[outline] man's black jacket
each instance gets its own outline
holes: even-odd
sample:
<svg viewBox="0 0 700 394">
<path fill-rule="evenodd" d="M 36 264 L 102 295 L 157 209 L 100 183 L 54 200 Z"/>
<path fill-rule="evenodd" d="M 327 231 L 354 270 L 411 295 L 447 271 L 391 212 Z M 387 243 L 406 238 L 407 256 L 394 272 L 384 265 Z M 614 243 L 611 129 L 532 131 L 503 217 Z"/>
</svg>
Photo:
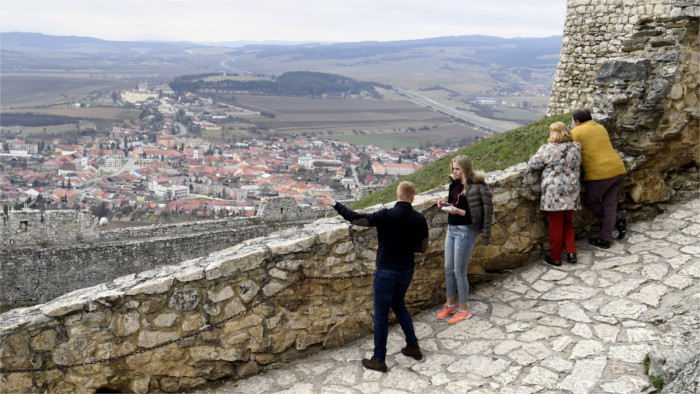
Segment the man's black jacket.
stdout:
<svg viewBox="0 0 700 394">
<path fill-rule="evenodd" d="M 357 213 L 337 202 L 333 205 L 334 209 L 345 219 L 355 225 L 370 227 L 377 227 L 378 239 L 378 247 L 376 261 L 377 269 L 409 269 L 414 267 L 414 252 L 426 252 L 428 247 L 428 225 L 423 215 L 413 209 L 411 203 L 398 201 L 393 208 L 380 210 L 376 212 L 368 214 Z"/>
</svg>

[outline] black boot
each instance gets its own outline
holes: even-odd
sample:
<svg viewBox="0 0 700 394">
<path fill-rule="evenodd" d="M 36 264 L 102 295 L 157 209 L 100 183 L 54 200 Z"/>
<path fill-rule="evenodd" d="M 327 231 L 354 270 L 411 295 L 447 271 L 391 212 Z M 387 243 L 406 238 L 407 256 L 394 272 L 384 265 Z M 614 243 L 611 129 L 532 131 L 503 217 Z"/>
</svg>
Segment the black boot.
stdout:
<svg viewBox="0 0 700 394">
<path fill-rule="evenodd" d="M 617 239 L 622 239 L 626 236 L 627 230 L 628 221 L 628 217 L 623 215 L 616 223 L 615 226 L 618 231 L 618 234 Z"/>
<path fill-rule="evenodd" d="M 568 253 L 567 255 L 567 259 L 569 263 L 573 264 L 577 263 L 577 254 L 575 253 Z"/>
<path fill-rule="evenodd" d="M 603 240 L 597 237 L 590 237 L 588 241 L 589 241 L 589 244 L 605 249 L 611 248 L 610 247 L 612 242 Z"/>
<path fill-rule="evenodd" d="M 556 266 L 560 266 L 562 265 L 560 260 L 554 260 L 548 255 L 550 254 L 545 254 L 544 259 L 545 257 L 545 262 L 551 265 Z"/>
<path fill-rule="evenodd" d="M 416 360 L 421 360 L 423 357 L 422 353 L 419 346 L 417 345 L 415 346 L 407 346 L 402 349 L 401 352 L 404 356 L 411 357 L 415 359 Z"/>
<path fill-rule="evenodd" d="M 387 372 L 388 369 L 386 364 L 385 361 L 379 361 L 373 357 L 370 359 L 364 359 L 362 360 L 362 364 L 365 368 L 378 371 L 381 372 Z"/>
</svg>

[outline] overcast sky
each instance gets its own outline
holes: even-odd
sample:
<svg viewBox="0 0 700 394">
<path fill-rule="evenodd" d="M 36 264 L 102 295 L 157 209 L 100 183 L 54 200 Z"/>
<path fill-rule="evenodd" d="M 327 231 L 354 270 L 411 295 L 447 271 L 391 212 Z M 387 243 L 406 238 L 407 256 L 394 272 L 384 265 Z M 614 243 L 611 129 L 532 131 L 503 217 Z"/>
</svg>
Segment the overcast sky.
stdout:
<svg viewBox="0 0 700 394">
<path fill-rule="evenodd" d="M 148 40 L 214 42 L 247 40 L 254 41 L 276 40 L 285 41 L 332 41 L 349 42 L 370 40 L 381 41 L 478 34 L 503 37 L 543 37 L 562 34 L 567 0 L 282 0 L 0 0 L 0 29 L 4 32 L 35 32 L 53 35 L 67 35 L 88 36 L 111 40 Z"/>
</svg>

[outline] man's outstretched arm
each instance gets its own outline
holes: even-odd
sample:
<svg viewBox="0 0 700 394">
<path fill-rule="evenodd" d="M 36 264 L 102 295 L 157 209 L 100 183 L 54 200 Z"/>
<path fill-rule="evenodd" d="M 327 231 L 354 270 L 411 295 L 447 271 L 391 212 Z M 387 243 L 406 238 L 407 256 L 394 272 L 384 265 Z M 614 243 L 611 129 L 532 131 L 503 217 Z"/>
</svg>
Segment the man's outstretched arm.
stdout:
<svg viewBox="0 0 700 394">
<path fill-rule="evenodd" d="M 367 214 L 358 213 L 346 207 L 342 204 L 336 201 L 329 197 L 324 197 L 322 201 L 326 204 L 332 206 L 343 218 L 351 223 L 351 224 L 366 227 L 372 227 L 377 225 L 378 212 Z"/>
</svg>

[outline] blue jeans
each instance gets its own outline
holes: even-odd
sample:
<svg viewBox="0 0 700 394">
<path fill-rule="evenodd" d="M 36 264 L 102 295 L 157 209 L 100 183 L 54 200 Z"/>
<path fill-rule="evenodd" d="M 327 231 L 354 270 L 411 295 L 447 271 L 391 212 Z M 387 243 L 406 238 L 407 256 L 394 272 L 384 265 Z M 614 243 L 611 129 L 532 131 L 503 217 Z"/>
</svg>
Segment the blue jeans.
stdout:
<svg viewBox="0 0 700 394">
<path fill-rule="evenodd" d="M 411 317 L 404 303 L 404 297 L 412 279 L 414 272 L 414 268 L 409 269 L 377 269 L 374 276 L 373 286 L 374 298 L 374 358 L 380 361 L 384 361 L 386 354 L 386 348 L 388 333 L 388 316 L 390 307 L 393 310 L 405 335 L 408 346 L 414 346 L 418 345 Z"/>
<path fill-rule="evenodd" d="M 456 288 L 459 294 L 459 303 L 466 303 L 469 291 L 469 284 L 467 278 L 467 269 L 477 237 L 473 230 L 472 225 L 448 225 L 445 243 L 445 259 L 446 293 L 447 297 L 454 297 Z"/>
</svg>

